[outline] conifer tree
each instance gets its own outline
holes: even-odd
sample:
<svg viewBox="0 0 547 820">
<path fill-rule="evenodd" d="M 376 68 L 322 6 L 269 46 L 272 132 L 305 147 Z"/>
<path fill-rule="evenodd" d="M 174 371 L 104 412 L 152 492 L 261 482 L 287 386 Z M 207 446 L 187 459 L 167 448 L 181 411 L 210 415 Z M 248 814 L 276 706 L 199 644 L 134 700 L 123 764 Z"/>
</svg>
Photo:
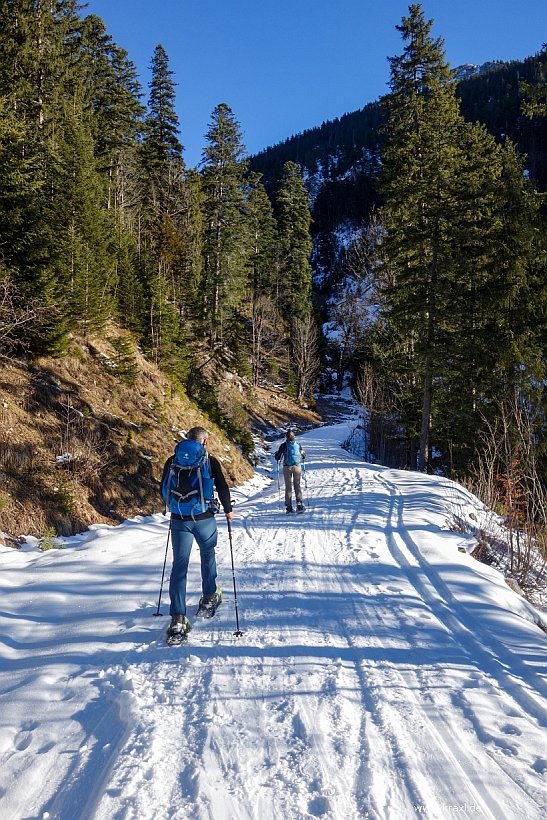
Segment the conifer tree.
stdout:
<svg viewBox="0 0 547 820">
<path fill-rule="evenodd" d="M 245 179 L 246 165 L 243 160 L 244 150 L 240 126 L 233 112 L 227 104 L 221 103 L 214 109 L 206 136 L 207 144 L 203 152 L 204 236 L 204 273 L 201 312 L 206 334 L 212 343 L 240 345 L 243 320 L 239 308 L 243 295 L 247 276 L 248 244 L 244 225 L 245 217 Z"/>
<path fill-rule="evenodd" d="M 275 310 L 275 291 L 277 260 L 277 230 L 272 205 L 265 189 L 256 176 L 250 180 L 250 190 L 248 196 L 248 226 L 250 246 L 249 275 L 247 294 L 248 311 L 250 315 L 251 339 L 251 362 L 253 383 L 258 385 L 259 377 L 264 368 L 268 354 L 272 352 L 271 338 L 276 321 Z M 268 335 L 270 336 L 269 345 L 266 345 Z"/>
<path fill-rule="evenodd" d="M 175 85 L 165 49 L 159 44 L 155 50 L 151 64 L 152 76 L 150 85 L 149 108 L 145 123 L 145 132 L 142 149 L 142 165 L 144 173 L 141 201 L 140 265 L 144 271 L 149 302 L 147 342 L 156 361 L 171 369 L 176 361 L 175 351 L 180 342 L 178 314 L 180 301 L 181 274 L 183 267 L 184 240 L 181 231 L 181 219 L 185 169 L 182 155 L 183 149 L 178 136 L 179 123 L 175 108 Z"/>
<path fill-rule="evenodd" d="M 276 196 L 278 226 L 280 242 L 279 309 L 287 328 L 290 328 L 294 320 L 308 316 L 310 309 L 311 279 L 311 267 L 310 260 L 312 245 L 310 230 L 311 220 L 309 205 L 309 197 L 303 181 L 300 166 L 290 161 L 284 164 L 283 173 Z"/>
<path fill-rule="evenodd" d="M 111 238 L 115 231 L 114 217 L 103 207 L 103 185 L 94 163 L 94 145 L 91 133 L 83 121 L 83 112 L 77 113 L 67 108 L 64 119 L 63 137 L 58 155 L 55 195 L 59 217 L 65 228 L 58 233 L 56 270 L 60 288 L 66 300 L 67 318 L 87 336 L 89 332 L 102 329 L 114 312 L 113 296 L 117 285 L 114 247 Z"/>
<path fill-rule="evenodd" d="M 110 163 L 114 164 L 122 147 L 135 143 L 141 132 L 144 110 L 140 101 L 141 89 L 133 63 L 128 58 L 127 52 L 115 44 L 106 29 L 104 22 L 95 15 L 89 15 L 81 23 L 78 61 L 83 89 L 83 107 L 94 137 L 96 155 L 101 166 L 106 168 Z"/>
<path fill-rule="evenodd" d="M 525 179 L 511 161 L 512 147 L 500 148 L 481 125 L 466 123 L 460 113 L 452 76 L 443 54 L 442 41 L 431 37 L 431 21 L 427 22 L 418 3 L 413 5 L 399 28 L 406 44 L 402 56 L 391 59 L 391 93 L 386 102 L 388 117 L 383 165 L 382 185 L 386 203 L 383 212 L 386 234 L 381 252 L 392 283 L 384 289 L 385 307 L 393 338 L 393 364 L 399 371 L 407 437 L 419 436 L 420 468 L 429 468 L 433 431 L 437 445 L 456 454 L 456 466 L 466 465 L 472 445 L 470 431 L 477 428 L 481 414 L 502 387 L 514 351 L 512 323 L 507 299 L 525 282 L 527 261 L 530 257 L 530 237 L 526 238 L 531 203 L 524 193 Z M 507 327 L 507 334 L 498 332 L 494 343 L 494 329 Z"/>
<path fill-rule="evenodd" d="M 547 116 L 547 43 L 544 43 L 541 51 L 537 56 L 536 60 L 537 82 L 534 84 L 522 82 L 520 85 L 520 91 L 524 98 L 523 106 L 522 107 L 525 114 L 531 118 L 538 116 Z"/>
<path fill-rule="evenodd" d="M 26 199 L 24 216 L 21 220 L 25 236 L 19 236 L 18 251 L 13 258 L 13 272 L 21 298 L 32 302 L 39 300 L 45 307 L 40 321 L 27 334 L 31 349 L 37 352 L 60 352 L 65 344 L 69 319 L 64 311 L 65 305 L 57 277 L 56 258 L 57 240 L 66 228 L 60 216 L 59 199 L 51 193 L 56 188 L 58 151 L 62 150 L 64 103 L 73 97 L 74 69 L 74 55 L 77 48 L 78 4 L 72 0 L 61 0 L 54 4 L 41 0 L 30 4 L 21 0 L 0 0 L 0 16 L 3 26 L 0 32 L 0 97 L 4 98 L 7 107 L 22 125 L 24 137 L 20 155 L 33 170 L 35 184 L 33 194 Z"/>
<path fill-rule="evenodd" d="M 175 109 L 175 85 L 167 54 L 163 46 L 157 45 L 150 65 L 152 74 L 147 116 L 145 123 L 145 134 L 143 142 L 143 163 L 147 177 L 148 195 L 156 218 L 160 226 L 166 213 L 172 213 L 172 200 L 177 197 L 181 173 L 183 169 L 183 148 L 178 136 L 179 130 L 179 121 Z"/>
<path fill-rule="evenodd" d="M 383 156 L 383 191 L 387 204 L 383 214 L 387 232 L 384 255 L 395 275 L 394 287 L 390 289 L 388 297 L 393 326 L 401 329 L 400 345 L 411 359 L 416 387 L 408 399 L 410 406 L 417 401 L 417 384 L 421 384 L 420 464 L 425 467 L 429 461 L 433 379 L 439 361 L 437 351 L 439 320 L 450 294 L 451 261 L 445 239 L 451 218 L 450 182 L 457 164 L 453 134 L 461 122 L 449 68 L 444 59 L 441 40 L 431 38 L 432 21 L 427 22 L 418 3 L 409 7 L 410 14 L 398 28 L 405 44 L 403 55 L 391 59 L 391 94 L 388 99 L 387 143 Z M 409 434 L 417 435 L 414 428 Z"/>
<path fill-rule="evenodd" d="M 118 219 L 112 238 L 114 265 L 115 269 L 114 280 L 116 284 L 115 294 L 115 314 L 119 323 L 133 333 L 137 339 L 142 340 L 146 335 L 147 320 L 146 293 L 144 284 L 140 276 L 140 272 L 136 242 L 131 234 Z"/>
<path fill-rule="evenodd" d="M 282 177 L 278 188 L 276 200 L 279 237 L 279 260 L 277 289 L 278 297 L 278 310 L 281 316 L 287 338 L 287 374 L 289 389 L 297 400 L 302 401 L 303 385 L 308 382 L 304 374 L 309 358 L 301 343 L 317 345 L 315 333 L 300 333 L 302 327 L 312 328 L 311 309 L 311 266 L 310 261 L 312 246 L 310 230 L 311 220 L 309 197 L 304 184 L 300 166 L 290 161 L 284 164 Z"/>
</svg>

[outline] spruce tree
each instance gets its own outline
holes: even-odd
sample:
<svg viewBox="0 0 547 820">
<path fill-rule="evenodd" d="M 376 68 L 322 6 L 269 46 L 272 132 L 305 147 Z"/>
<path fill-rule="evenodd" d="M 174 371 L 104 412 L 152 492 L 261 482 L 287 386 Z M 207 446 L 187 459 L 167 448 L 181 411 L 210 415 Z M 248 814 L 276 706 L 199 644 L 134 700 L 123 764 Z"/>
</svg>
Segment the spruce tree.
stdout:
<svg viewBox="0 0 547 820">
<path fill-rule="evenodd" d="M 311 267 L 310 260 L 312 245 L 310 230 L 311 220 L 309 205 L 309 196 L 304 184 L 300 166 L 289 161 L 284 166 L 276 197 L 277 216 L 279 236 L 279 260 L 277 289 L 278 297 L 278 308 L 286 334 L 287 350 L 287 377 L 290 391 L 300 402 L 302 398 L 302 387 L 306 381 L 303 374 L 309 360 L 305 348 L 306 344 L 312 340 L 315 348 L 316 339 L 314 334 L 301 334 L 302 327 L 311 328 Z"/>
<path fill-rule="evenodd" d="M 31 4 L 22 0 L 0 0 L 0 13 L 3 25 L 0 33 L 0 94 L 6 106 L 23 126 L 24 142 L 19 149 L 25 165 L 32 167 L 35 182 L 32 196 L 27 197 L 20 224 L 24 227 L 16 242 L 18 249 L 14 254 L 12 272 L 22 299 L 32 302 L 39 300 L 45 307 L 40 320 L 26 335 L 26 341 L 34 352 L 60 352 L 63 348 L 70 319 L 66 313 L 66 303 L 57 278 L 56 253 L 59 237 L 67 227 L 62 219 L 59 199 L 55 195 L 58 167 L 58 154 L 62 151 L 64 104 L 73 98 L 79 5 L 71 0 L 61 0 L 54 4 L 41 0 Z"/>
<path fill-rule="evenodd" d="M 247 274 L 248 245 L 245 229 L 245 181 L 246 165 L 243 160 L 244 152 L 241 130 L 234 113 L 227 104 L 221 103 L 214 109 L 206 136 L 207 140 L 202 162 L 204 223 L 204 277 L 202 291 L 201 314 L 207 336 L 212 344 L 221 343 L 232 347 L 240 345 L 243 322 L 240 306 L 243 297 Z"/>
<path fill-rule="evenodd" d="M 158 45 L 155 49 L 150 68 L 152 73 L 148 106 L 148 112 L 145 122 L 145 133 L 143 143 L 143 163 L 147 179 L 148 195 L 156 222 L 161 224 L 166 213 L 173 213 L 172 203 L 177 194 L 178 185 L 183 167 L 183 148 L 178 136 L 180 125 L 175 109 L 175 85 L 167 54 L 162 45 Z"/>
<path fill-rule="evenodd" d="M 142 130 L 143 107 L 140 101 L 141 89 L 133 63 L 128 58 L 127 52 L 115 44 L 107 31 L 103 21 L 95 15 L 89 15 L 81 23 L 78 61 L 83 89 L 83 105 L 85 114 L 91 128 L 95 145 L 95 154 L 102 169 L 112 171 L 123 148 L 135 144 Z"/>
<path fill-rule="evenodd" d="M 537 82 L 534 84 L 522 82 L 519 89 L 524 99 L 522 107 L 525 114 L 530 118 L 543 116 L 547 116 L 547 43 L 544 43 L 541 51 L 537 56 L 535 61 L 537 76 Z"/>
<path fill-rule="evenodd" d="M 67 109 L 64 118 L 63 136 L 58 153 L 55 198 L 57 205 L 57 216 L 63 223 L 63 230 L 58 232 L 56 243 L 56 268 L 59 285 L 66 301 L 67 318 L 87 336 L 91 332 L 101 330 L 114 313 L 113 298 L 117 284 L 114 246 L 111 239 L 115 232 L 114 216 L 104 208 L 102 180 L 95 169 L 93 138 L 83 119 L 83 113 Z"/>
<path fill-rule="evenodd" d="M 385 314 L 392 332 L 392 363 L 399 372 L 401 402 L 408 439 L 419 436 L 420 468 L 429 468 L 433 441 L 442 448 L 445 464 L 451 451 L 454 466 L 461 467 L 468 463 L 481 417 L 503 386 L 514 352 L 511 312 L 507 310 L 512 294 L 524 285 L 530 252 L 529 220 L 531 204 L 524 192 L 526 180 L 510 158 L 515 153 L 509 144 L 503 150 L 481 125 L 466 123 L 459 111 L 452 75 L 443 55 L 442 40 L 431 38 L 431 21 L 426 21 L 419 5 L 415 3 L 399 28 L 406 46 L 402 55 L 391 60 L 391 93 L 387 100 L 386 145 L 383 156 L 382 189 L 386 202 L 383 212 L 386 235 L 382 249 L 387 285 L 383 290 Z"/>
<path fill-rule="evenodd" d="M 198 323 L 198 319 L 201 306 L 201 289 L 203 282 L 204 200 L 202 177 L 197 170 L 191 169 L 186 172 L 183 190 L 183 200 L 181 218 L 181 228 L 183 239 L 183 254 L 182 258 L 180 299 L 178 303 L 181 320 L 187 329 L 189 322 L 195 327 Z"/>
<path fill-rule="evenodd" d="M 286 326 L 289 330 L 294 320 L 308 316 L 310 309 L 311 281 L 311 267 L 310 260 L 312 245 L 310 229 L 311 219 L 309 204 L 309 196 L 304 184 L 300 166 L 290 161 L 285 163 L 276 196 L 276 203 L 280 250 L 279 297 L 279 310 Z"/>
<path fill-rule="evenodd" d="M 387 232 L 384 255 L 395 275 L 395 282 L 388 295 L 392 323 L 403 331 L 399 344 L 411 359 L 411 367 L 421 390 L 420 450 L 422 468 L 428 464 L 430 451 L 430 429 L 433 398 L 433 378 L 438 366 L 438 333 L 440 317 L 445 312 L 450 294 L 451 261 L 445 238 L 452 219 L 450 182 L 458 164 L 453 137 L 460 123 L 453 81 L 442 52 L 442 41 L 431 37 L 432 21 L 426 21 L 418 4 L 409 7 L 410 14 L 398 28 L 405 44 L 402 56 L 391 59 L 391 93 L 387 102 L 388 109 L 387 142 L 383 157 L 382 189 L 387 203 L 383 215 Z M 415 389 L 409 399 L 411 404 L 417 400 Z"/>
<path fill-rule="evenodd" d="M 177 348 L 182 359 L 181 338 L 179 320 L 181 277 L 184 264 L 184 238 L 182 234 L 182 222 L 185 168 L 182 155 L 183 149 L 178 137 L 179 123 L 175 108 L 175 85 L 165 49 L 158 44 L 152 58 L 149 104 L 141 155 L 143 174 L 140 207 L 141 232 L 139 239 L 140 264 L 144 274 L 149 303 L 148 318 L 147 343 L 156 361 L 171 370 L 177 371 Z"/>
<path fill-rule="evenodd" d="M 259 378 L 271 353 L 272 343 L 271 338 L 276 323 L 275 306 L 275 291 L 277 260 L 277 228 L 272 205 L 265 189 L 256 176 L 250 180 L 250 188 L 247 199 L 248 215 L 248 226 L 250 250 L 249 263 L 249 274 L 246 300 L 248 313 L 250 317 L 251 340 L 251 362 L 253 384 L 258 384 Z"/>
</svg>

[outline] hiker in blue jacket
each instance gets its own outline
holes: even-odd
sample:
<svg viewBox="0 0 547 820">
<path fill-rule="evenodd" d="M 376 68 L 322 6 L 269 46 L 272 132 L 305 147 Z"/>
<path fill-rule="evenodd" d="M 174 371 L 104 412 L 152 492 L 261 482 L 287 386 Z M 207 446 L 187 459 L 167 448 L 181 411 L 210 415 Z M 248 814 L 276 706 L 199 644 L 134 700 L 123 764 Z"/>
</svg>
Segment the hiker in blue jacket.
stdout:
<svg viewBox="0 0 547 820">
<path fill-rule="evenodd" d="M 233 519 L 230 491 L 219 461 L 207 452 L 208 434 L 203 427 L 194 427 L 186 434 L 186 439 L 178 444 L 174 455 L 169 458 L 164 467 L 161 485 L 163 497 L 171 514 L 170 525 L 173 559 L 169 588 L 171 624 L 168 629 L 168 637 L 173 637 L 175 633 L 187 633 L 191 627 L 186 614 L 186 589 L 188 566 L 194 538 L 199 546 L 201 563 L 202 597 L 199 603 L 198 614 L 210 617 L 222 601 L 222 592 L 216 581 L 217 573 L 215 549 L 217 544 L 218 532 L 214 515 L 218 510 L 213 497 L 213 487 L 216 491 L 228 521 Z M 199 493 L 194 492 L 194 501 L 186 501 L 187 496 L 173 500 L 173 476 L 179 453 L 185 458 L 187 451 L 192 458 L 194 452 L 201 455 L 201 471 L 199 481 Z"/>
<path fill-rule="evenodd" d="M 304 508 L 301 484 L 302 470 L 301 464 L 305 459 L 305 452 L 301 446 L 295 439 L 295 433 L 290 429 L 286 434 L 286 439 L 280 446 L 276 452 L 274 457 L 278 463 L 283 459 L 283 471 L 285 486 L 285 502 L 286 512 L 289 513 L 295 512 L 292 505 L 292 491 L 294 483 L 294 491 L 297 505 L 296 512 L 302 512 Z"/>
</svg>

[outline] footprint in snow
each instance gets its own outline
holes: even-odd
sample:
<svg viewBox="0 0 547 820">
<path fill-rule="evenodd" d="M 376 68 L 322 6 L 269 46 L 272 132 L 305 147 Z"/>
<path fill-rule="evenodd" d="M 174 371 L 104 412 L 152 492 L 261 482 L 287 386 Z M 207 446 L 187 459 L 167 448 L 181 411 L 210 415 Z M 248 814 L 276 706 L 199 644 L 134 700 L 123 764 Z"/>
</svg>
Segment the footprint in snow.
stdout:
<svg viewBox="0 0 547 820">
<path fill-rule="evenodd" d="M 26 732 L 19 735 L 18 736 L 15 743 L 15 747 L 17 751 L 25 751 L 30 745 L 32 741 L 32 734 Z"/>
<path fill-rule="evenodd" d="M 330 813 L 331 808 L 329 800 L 326 796 L 318 795 L 311 799 L 308 805 L 308 812 L 313 817 L 322 817 Z"/>
<path fill-rule="evenodd" d="M 522 733 L 520 729 L 516 726 L 512 724 L 506 724 L 501 727 L 501 731 L 505 734 L 510 735 L 521 735 Z"/>
</svg>

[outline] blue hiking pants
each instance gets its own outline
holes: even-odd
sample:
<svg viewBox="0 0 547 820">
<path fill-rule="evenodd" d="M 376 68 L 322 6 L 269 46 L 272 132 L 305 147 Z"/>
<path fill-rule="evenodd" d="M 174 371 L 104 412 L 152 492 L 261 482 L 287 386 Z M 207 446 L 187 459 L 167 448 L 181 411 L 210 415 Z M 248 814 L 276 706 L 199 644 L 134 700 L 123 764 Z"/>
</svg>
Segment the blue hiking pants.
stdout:
<svg viewBox="0 0 547 820">
<path fill-rule="evenodd" d="M 186 615 L 186 590 L 188 566 L 194 537 L 199 547 L 201 563 L 202 595 L 213 595 L 216 589 L 216 580 L 217 574 L 215 548 L 217 543 L 218 533 L 215 518 L 211 516 L 198 520 L 185 520 L 171 519 L 171 537 L 173 556 L 173 562 L 169 584 L 170 606 L 170 615 Z"/>
</svg>

